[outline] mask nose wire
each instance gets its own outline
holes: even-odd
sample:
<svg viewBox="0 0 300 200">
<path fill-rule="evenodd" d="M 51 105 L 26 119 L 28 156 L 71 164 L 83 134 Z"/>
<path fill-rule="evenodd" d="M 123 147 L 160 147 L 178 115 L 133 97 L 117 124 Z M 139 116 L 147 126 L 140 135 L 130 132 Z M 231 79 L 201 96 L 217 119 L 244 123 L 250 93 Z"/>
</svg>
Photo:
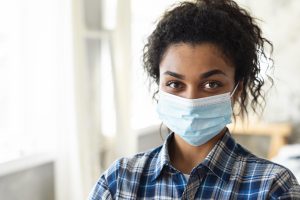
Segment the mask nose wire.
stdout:
<svg viewBox="0 0 300 200">
<path fill-rule="evenodd" d="M 231 98 L 234 94 L 237 88 L 238 88 L 239 82 L 238 82 L 235 87 L 233 91 L 232 91 L 230 96 Z"/>
</svg>

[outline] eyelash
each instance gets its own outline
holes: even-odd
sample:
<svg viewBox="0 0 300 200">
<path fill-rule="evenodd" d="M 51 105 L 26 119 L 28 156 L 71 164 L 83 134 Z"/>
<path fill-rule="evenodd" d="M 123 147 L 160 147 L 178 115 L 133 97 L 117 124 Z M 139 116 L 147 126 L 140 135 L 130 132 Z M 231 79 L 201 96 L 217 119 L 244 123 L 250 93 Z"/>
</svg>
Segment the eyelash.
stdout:
<svg viewBox="0 0 300 200">
<path fill-rule="evenodd" d="M 217 89 L 223 86 L 223 82 L 222 84 L 220 81 L 210 80 L 212 81 L 207 81 L 202 84 L 201 84 L 204 89 L 208 89 L 210 90 Z M 170 87 L 173 89 L 181 89 L 182 85 L 182 83 L 178 81 L 170 81 L 166 83 L 166 86 Z M 218 85 L 214 88 L 206 88 L 204 87 L 208 84 L 214 84 Z M 171 86 L 172 84 L 176 84 L 180 86 L 178 87 L 179 86 L 175 87 L 171 87 Z"/>
<path fill-rule="evenodd" d="M 171 81 L 167 82 L 166 86 L 170 87 L 173 89 L 180 89 L 177 87 L 171 87 L 171 83 L 172 84 L 176 84 L 180 85 L 181 84 L 182 86 L 182 83 L 178 81 Z"/>
<path fill-rule="evenodd" d="M 203 84 L 203 88 L 205 88 L 205 85 L 210 84 L 215 84 L 218 85 L 214 88 L 206 88 L 209 89 L 215 89 L 219 88 L 223 86 L 223 84 L 219 81 L 211 80 L 213 81 L 208 81 Z"/>
</svg>

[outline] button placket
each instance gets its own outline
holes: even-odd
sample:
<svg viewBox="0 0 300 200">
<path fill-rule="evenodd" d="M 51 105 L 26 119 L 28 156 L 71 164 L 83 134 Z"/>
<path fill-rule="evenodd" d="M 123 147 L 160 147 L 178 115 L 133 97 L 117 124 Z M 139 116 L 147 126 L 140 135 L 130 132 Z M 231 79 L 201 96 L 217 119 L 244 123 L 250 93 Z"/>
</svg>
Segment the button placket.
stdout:
<svg viewBox="0 0 300 200">
<path fill-rule="evenodd" d="M 194 199 L 197 192 L 199 188 L 199 186 L 203 178 L 204 173 L 203 175 L 202 169 L 199 169 L 194 172 L 193 170 L 191 174 L 191 175 L 188 181 L 185 189 L 182 195 L 182 199 L 185 200 L 189 200 Z"/>
</svg>

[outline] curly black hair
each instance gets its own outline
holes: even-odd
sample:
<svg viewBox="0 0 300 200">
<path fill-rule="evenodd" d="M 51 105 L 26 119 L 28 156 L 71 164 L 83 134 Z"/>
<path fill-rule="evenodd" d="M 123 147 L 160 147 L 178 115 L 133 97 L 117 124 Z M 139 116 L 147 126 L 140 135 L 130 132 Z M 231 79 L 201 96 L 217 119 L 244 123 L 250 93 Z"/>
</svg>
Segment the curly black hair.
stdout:
<svg viewBox="0 0 300 200">
<path fill-rule="evenodd" d="M 235 68 L 235 83 L 240 82 L 243 86 L 238 104 L 239 108 L 235 116 L 240 114 L 242 118 L 248 115 L 248 106 L 250 106 L 255 113 L 259 113 L 265 108 L 265 94 L 262 89 L 265 82 L 261 75 L 261 58 L 270 60 L 268 68 L 273 68 L 273 61 L 268 55 L 272 55 L 273 47 L 271 42 L 262 36 L 262 32 L 255 20 L 245 9 L 239 7 L 237 3 L 231 0 L 198 0 L 194 2 L 188 1 L 177 4 L 169 10 L 166 11 L 158 22 L 155 29 L 148 38 L 147 42 L 143 50 L 143 56 L 144 68 L 150 80 L 150 85 L 153 83 L 159 84 L 159 66 L 162 58 L 166 50 L 170 45 L 178 43 L 198 44 L 208 42 L 217 46 L 221 51 L 233 64 Z M 273 86 L 273 79 L 269 76 L 267 76 Z M 153 95 L 154 99 L 158 91 L 157 89 Z M 267 54 L 267 47 L 269 47 Z"/>
</svg>

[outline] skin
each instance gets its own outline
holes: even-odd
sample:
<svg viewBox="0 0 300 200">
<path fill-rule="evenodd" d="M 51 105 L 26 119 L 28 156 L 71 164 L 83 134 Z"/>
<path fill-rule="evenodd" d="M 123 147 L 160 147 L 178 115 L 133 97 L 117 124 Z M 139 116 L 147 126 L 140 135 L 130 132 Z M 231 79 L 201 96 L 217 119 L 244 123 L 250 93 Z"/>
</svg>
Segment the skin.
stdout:
<svg viewBox="0 0 300 200">
<path fill-rule="evenodd" d="M 160 76 L 159 89 L 171 94 L 190 99 L 196 99 L 221 94 L 233 91 L 236 84 L 234 79 L 235 75 L 235 69 L 233 65 L 221 52 L 215 45 L 208 43 L 197 44 L 193 45 L 185 43 L 171 44 L 164 54 L 160 63 Z M 185 174 L 189 174 L 209 153 L 217 142 L 221 139 L 227 129 L 225 127 L 219 134 L 201 146 L 193 146 L 184 141 L 182 138 L 175 133 L 173 139 L 170 143 L 169 149 L 171 162 L 174 167 Z M 238 97 L 242 87 L 240 85 L 232 98 L 233 104 Z"/>
</svg>

